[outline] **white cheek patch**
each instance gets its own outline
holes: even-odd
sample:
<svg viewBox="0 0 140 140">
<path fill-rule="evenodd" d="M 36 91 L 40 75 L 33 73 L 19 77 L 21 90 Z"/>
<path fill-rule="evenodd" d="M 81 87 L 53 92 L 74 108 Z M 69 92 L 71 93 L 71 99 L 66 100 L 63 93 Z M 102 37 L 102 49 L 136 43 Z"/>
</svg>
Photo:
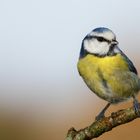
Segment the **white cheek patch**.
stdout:
<svg viewBox="0 0 140 140">
<path fill-rule="evenodd" d="M 84 43 L 84 49 L 88 52 L 90 53 L 102 55 L 106 55 L 108 53 L 109 49 L 109 44 L 106 42 L 99 42 L 95 40 L 85 40 Z"/>
</svg>

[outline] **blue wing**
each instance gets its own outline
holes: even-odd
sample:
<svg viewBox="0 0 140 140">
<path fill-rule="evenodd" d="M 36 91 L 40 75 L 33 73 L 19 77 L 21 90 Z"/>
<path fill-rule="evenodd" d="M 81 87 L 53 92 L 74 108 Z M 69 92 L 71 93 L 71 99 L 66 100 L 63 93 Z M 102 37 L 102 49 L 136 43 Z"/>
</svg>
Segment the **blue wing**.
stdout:
<svg viewBox="0 0 140 140">
<path fill-rule="evenodd" d="M 121 54 L 125 57 L 123 58 L 127 61 L 129 69 L 129 70 L 137 75 L 138 73 L 134 65 L 130 59 L 121 51 Z"/>
</svg>

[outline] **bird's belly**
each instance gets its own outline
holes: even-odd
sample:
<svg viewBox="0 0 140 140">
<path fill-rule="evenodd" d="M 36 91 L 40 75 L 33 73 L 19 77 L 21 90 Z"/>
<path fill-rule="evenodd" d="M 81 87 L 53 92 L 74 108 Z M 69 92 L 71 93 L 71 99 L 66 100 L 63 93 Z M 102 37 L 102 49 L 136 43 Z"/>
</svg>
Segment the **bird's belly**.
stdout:
<svg viewBox="0 0 140 140">
<path fill-rule="evenodd" d="M 133 94 L 138 92 L 139 89 L 138 84 L 138 80 L 137 76 L 129 71 L 125 64 L 124 63 L 122 67 L 117 61 L 108 60 L 105 62 L 97 59 L 93 59 L 93 57 L 89 57 L 89 58 L 84 59 L 86 60 L 79 61 L 78 65 L 78 69 L 80 74 L 83 78 L 88 87 L 96 94 L 103 99 L 108 101 L 112 103 L 117 103 L 127 99 L 133 95 Z"/>
</svg>

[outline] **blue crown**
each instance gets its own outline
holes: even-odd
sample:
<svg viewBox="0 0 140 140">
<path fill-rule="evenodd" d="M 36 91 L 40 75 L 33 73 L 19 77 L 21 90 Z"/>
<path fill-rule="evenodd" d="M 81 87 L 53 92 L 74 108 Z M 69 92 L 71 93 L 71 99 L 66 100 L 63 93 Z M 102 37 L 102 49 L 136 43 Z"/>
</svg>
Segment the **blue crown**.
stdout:
<svg viewBox="0 0 140 140">
<path fill-rule="evenodd" d="M 109 31 L 113 32 L 109 29 L 104 27 L 100 27 L 96 28 L 92 31 L 95 32 L 102 33 L 105 32 Z"/>
</svg>

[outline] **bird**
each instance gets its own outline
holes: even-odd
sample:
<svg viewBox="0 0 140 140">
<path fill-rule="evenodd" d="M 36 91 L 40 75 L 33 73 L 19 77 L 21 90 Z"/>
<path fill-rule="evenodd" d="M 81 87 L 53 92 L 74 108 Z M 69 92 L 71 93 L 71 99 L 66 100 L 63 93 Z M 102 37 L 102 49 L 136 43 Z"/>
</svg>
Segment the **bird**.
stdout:
<svg viewBox="0 0 140 140">
<path fill-rule="evenodd" d="M 94 92 L 97 96 L 106 101 L 107 101 L 107 104 L 102 110 L 96 117 L 97 118 L 94 119 L 99 120 L 106 116 L 105 115 L 106 110 L 108 109 L 110 105 L 119 103 L 124 102 L 131 98 L 133 99 L 133 104 L 135 112 L 136 113 L 140 116 L 139 107 L 139 103 L 137 97 L 138 93 L 140 89 L 140 79 L 139 79 L 137 70 L 132 62 L 127 56 L 119 47 L 118 43 L 119 43 L 116 38 L 116 36 L 113 31 L 108 28 L 104 27 L 97 27 L 85 36 L 82 42 L 79 59 L 78 58 L 77 68 L 80 75 L 83 79 L 86 84 L 92 92 Z"/>
</svg>

